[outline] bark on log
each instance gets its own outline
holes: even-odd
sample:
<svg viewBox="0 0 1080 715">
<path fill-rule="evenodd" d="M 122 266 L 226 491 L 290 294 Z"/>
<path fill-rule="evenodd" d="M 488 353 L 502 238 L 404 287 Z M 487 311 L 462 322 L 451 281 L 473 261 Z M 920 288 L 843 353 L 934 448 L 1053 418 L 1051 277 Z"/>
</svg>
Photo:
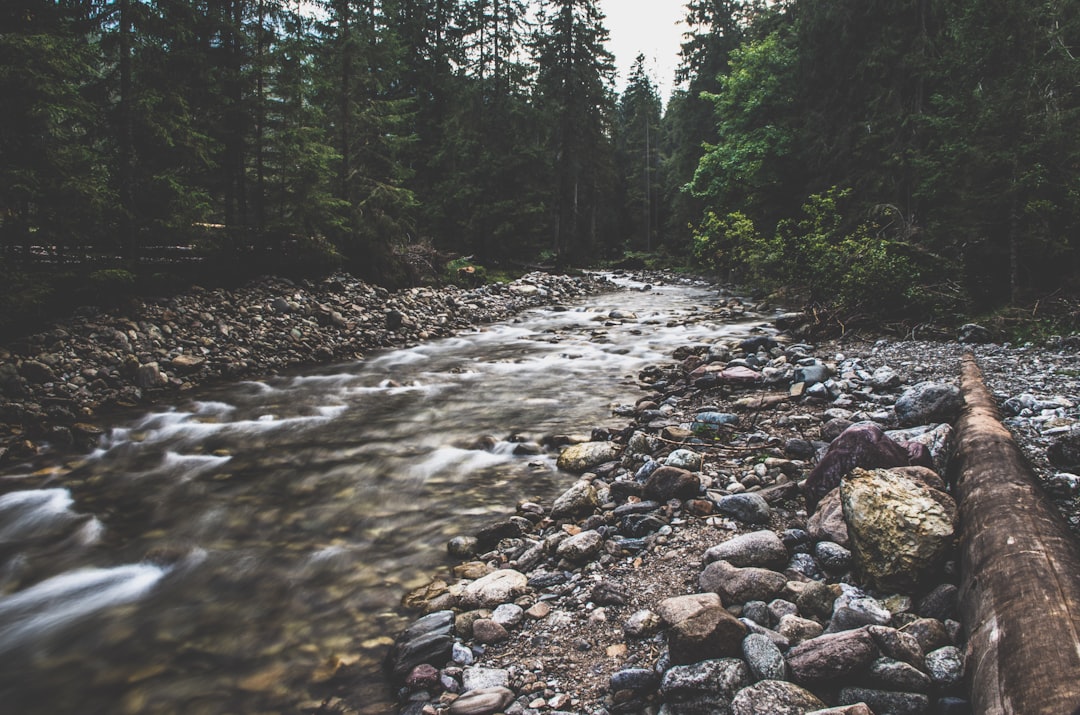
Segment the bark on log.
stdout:
<svg viewBox="0 0 1080 715">
<path fill-rule="evenodd" d="M 957 441 L 950 472 L 956 480 L 961 528 L 961 569 L 960 608 L 968 638 L 967 670 L 974 712 L 979 715 L 1059 715 L 1080 713 L 1080 548 L 1053 504 L 1047 498 L 1017 444 L 1002 423 L 994 400 L 986 386 L 974 357 L 968 354 L 962 362 L 961 387 L 967 404 L 957 426 Z"/>
</svg>

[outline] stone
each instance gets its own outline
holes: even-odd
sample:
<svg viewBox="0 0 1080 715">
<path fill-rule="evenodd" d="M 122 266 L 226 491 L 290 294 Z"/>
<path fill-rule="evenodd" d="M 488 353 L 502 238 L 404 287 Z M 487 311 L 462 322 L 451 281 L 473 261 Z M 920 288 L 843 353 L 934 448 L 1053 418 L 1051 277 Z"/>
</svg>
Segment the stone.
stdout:
<svg viewBox="0 0 1080 715">
<path fill-rule="evenodd" d="M 902 382 L 901 376 L 892 368 L 888 366 L 883 366 L 874 370 L 868 382 L 873 389 L 877 391 L 891 390 L 900 386 Z"/>
<path fill-rule="evenodd" d="M 866 704 L 862 702 L 850 705 L 846 705 L 809 712 L 805 715 L 875 715 Z"/>
<path fill-rule="evenodd" d="M 746 634 L 746 626 L 727 611 L 716 594 L 704 593 L 667 598 L 658 605 L 657 612 L 663 621 L 668 624 L 668 646 L 672 663 L 683 664 L 735 655 L 740 652 L 742 639 Z"/>
<path fill-rule="evenodd" d="M 567 446 L 560 454 L 557 461 L 557 467 L 562 470 L 574 473 L 581 474 L 601 464 L 618 459 L 620 451 L 619 445 L 609 441 L 601 442 L 588 442 Z"/>
<path fill-rule="evenodd" d="M 788 559 L 788 551 L 782 540 L 773 531 L 764 530 L 738 535 L 706 550 L 703 559 L 706 564 L 719 560 L 723 560 L 737 567 L 745 567 L 749 566 L 773 569 L 783 567 Z"/>
<path fill-rule="evenodd" d="M 929 711 L 930 704 L 928 696 L 924 694 L 878 690 L 866 688 L 850 687 L 841 689 L 838 695 L 838 702 L 842 705 L 862 703 L 868 706 L 875 714 L 879 713 L 883 715 L 926 715 Z"/>
<path fill-rule="evenodd" d="M 455 663 L 462 666 L 472 665 L 475 661 L 475 656 L 471 648 L 459 642 L 455 642 L 452 647 L 451 660 Z"/>
<path fill-rule="evenodd" d="M 866 628 L 821 636 L 805 641 L 787 652 L 786 659 L 794 681 L 801 684 L 809 684 L 833 681 L 851 676 L 866 670 L 880 654 Z"/>
<path fill-rule="evenodd" d="M 447 610 L 430 614 L 419 619 L 409 626 L 396 640 L 388 655 L 391 671 L 397 680 L 403 679 L 417 666 L 425 663 L 442 665 L 449 660 L 454 642 L 453 633 L 454 615 L 452 611 Z"/>
<path fill-rule="evenodd" d="M 957 514 L 955 503 L 947 494 L 930 489 L 922 483 L 884 469 L 869 471 L 857 469 L 843 479 L 841 497 L 856 569 L 870 586 L 885 591 L 916 591 L 925 578 L 938 569 L 953 547 L 956 532 Z"/>
<path fill-rule="evenodd" d="M 519 523 L 512 520 L 503 520 L 487 526 L 479 530 L 475 535 L 478 542 L 477 550 L 482 552 L 492 549 L 503 539 L 510 539 L 522 537 L 522 529 Z"/>
<path fill-rule="evenodd" d="M 941 687 L 949 687 L 959 684 L 963 679 L 965 670 L 963 653 L 956 646 L 946 646 L 927 653 L 925 660 L 927 672 L 935 684 Z"/>
<path fill-rule="evenodd" d="M 992 342 L 992 335 L 990 330 L 983 326 L 975 323 L 965 323 L 958 329 L 957 338 L 958 342 L 972 344 Z"/>
<path fill-rule="evenodd" d="M 738 568 L 725 561 L 717 561 L 708 565 L 700 574 L 698 582 L 701 590 L 718 594 L 725 604 L 741 604 L 751 600 L 770 601 L 786 587 L 787 579 L 784 575 L 770 570 L 753 567 Z"/>
<path fill-rule="evenodd" d="M 792 381 L 795 383 L 802 383 L 808 387 L 820 383 L 826 382 L 831 376 L 831 372 L 825 364 L 816 362 L 810 365 L 800 366 L 795 369 Z"/>
<path fill-rule="evenodd" d="M 504 687 L 478 689 L 463 694 L 452 703 L 448 710 L 448 715 L 491 715 L 505 709 L 514 699 L 514 691 Z"/>
<path fill-rule="evenodd" d="M 765 335 L 758 335 L 745 338 L 739 342 L 738 348 L 746 354 L 756 353 L 760 351 L 768 352 L 780 345 L 775 338 Z"/>
<path fill-rule="evenodd" d="M 501 569 L 468 584 L 462 592 L 459 601 L 462 608 L 492 608 L 512 601 L 526 592 L 528 585 L 528 579 L 520 572 L 510 569 Z"/>
<path fill-rule="evenodd" d="M 476 537 L 463 535 L 452 538 L 447 544 L 447 550 L 450 556 L 460 559 L 467 559 L 476 555 L 478 550 L 479 542 Z"/>
<path fill-rule="evenodd" d="M 575 563 L 583 563 L 592 559 L 600 553 L 604 539 L 596 530 L 587 530 L 565 539 L 557 548 L 556 552 L 559 557 Z"/>
<path fill-rule="evenodd" d="M 944 473 L 947 467 L 948 458 L 951 452 L 953 429 L 949 423 L 942 423 L 928 428 L 926 426 L 908 430 L 890 430 L 885 434 L 898 443 L 906 443 L 910 445 L 923 445 L 929 452 L 933 468 Z"/>
<path fill-rule="evenodd" d="M 574 484 L 560 495 L 555 501 L 551 510 L 552 518 L 559 518 L 580 516 L 590 513 L 600 505 L 596 490 L 590 481 L 582 479 Z"/>
<path fill-rule="evenodd" d="M 743 493 L 723 496 L 716 503 L 716 508 L 719 513 L 747 524 L 767 524 L 773 512 L 763 497 L 755 493 Z"/>
<path fill-rule="evenodd" d="M 590 595 L 590 600 L 597 605 L 602 606 L 622 606 L 626 604 L 629 597 L 627 592 L 613 582 L 609 581 L 602 581 L 594 586 Z"/>
<path fill-rule="evenodd" d="M 850 567 L 852 560 L 852 555 L 850 550 L 836 543 L 829 541 L 821 541 L 814 546 L 814 556 L 824 569 L 831 573 L 842 573 Z"/>
<path fill-rule="evenodd" d="M 205 358 L 187 354 L 183 354 L 173 357 L 170 361 L 171 367 L 182 372 L 194 372 L 205 364 Z"/>
<path fill-rule="evenodd" d="M 828 540 L 845 547 L 849 547 L 849 536 L 840 498 L 839 486 L 826 494 L 818 504 L 816 509 L 807 521 L 807 530 L 811 538 L 815 541 Z"/>
<path fill-rule="evenodd" d="M 778 646 L 769 638 L 763 634 L 751 633 L 745 637 L 742 643 L 742 654 L 747 663 L 752 677 L 756 680 L 785 680 L 787 675 L 786 663 Z"/>
<path fill-rule="evenodd" d="M 139 388 L 146 389 L 161 387 L 168 384 L 168 378 L 161 371 L 158 362 L 149 362 L 139 366 L 136 371 L 134 381 Z"/>
<path fill-rule="evenodd" d="M 887 625 L 890 621 L 893 615 L 875 599 L 847 585 L 841 585 L 845 592 L 835 601 L 833 614 L 829 624 L 828 632 L 853 629 L 868 625 Z"/>
<path fill-rule="evenodd" d="M 837 592 L 830 588 L 825 584 L 819 581 L 810 581 L 796 599 L 796 604 L 803 615 L 824 619 L 830 618 L 833 612 L 835 602 L 837 598 Z"/>
<path fill-rule="evenodd" d="M 675 665 L 665 671 L 661 683 L 661 692 L 668 703 L 674 703 L 700 701 L 703 697 L 708 698 L 716 705 L 718 714 L 730 712 L 730 704 L 736 693 L 751 683 L 746 665 L 740 658 L 707 659 L 706 660 L 684 665 Z"/>
<path fill-rule="evenodd" d="M 703 431 L 712 434 L 716 434 L 719 428 L 723 426 L 734 426 L 739 424 L 739 416 L 732 413 L 724 413 L 712 411 L 705 411 L 696 414 L 691 425 L 691 430 L 696 432 Z"/>
<path fill-rule="evenodd" d="M 945 624 L 936 619 L 920 618 L 904 626 L 904 632 L 915 638 L 925 654 L 951 644 L 950 637 Z"/>
<path fill-rule="evenodd" d="M 649 693 L 657 691 L 660 686 L 660 677 L 653 669 L 645 668 L 629 668 L 614 673 L 609 680 L 609 688 L 612 693 L 624 690 L 628 690 L 640 693 Z"/>
<path fill-rule="evenodd" d="M 845 418 L 834 418 L 829 420 L 821 427 L 820 434 L 820 438 L 826 442 L 831 442 L 855 423 Z"/>
<path fill-rule="evenodd" d="M 480 667 L 465 667 L 461 673 L 462 687 L 462 692 L 469 692 L 475 690 L 484 690 L 492 688 L 509 688 L 511 677 L 509 670 L 504 669 Z"/>
<path fill-rule="evenodd" d="M 954 385 L 932 382 L 921 382 L 906 390 L 897 401 L 894 408 L 898 423 L 902 426 L 922 425 L 932 423 L 953 422 L 962 410 L 964 402 L 959 389 Z"/>
<path fill-rule="evenodd" d="M 888 438 L 876 424 L 863 422 L 854 424 L 835 439 L 805 481 L 803 488 L 807 503 L 807 513 L 813 513 L 821 499 L 833 489 L 839 486 L 843 477 L 856 468 L 870 469 L 908 466 L 912 463 L 911 456 L 905 447 Z"/>
<path fill-rule="evenodd" d="M 823 626 L 818 622 L 795 615 L 788 615 L 782 616 L 777 627 L 777 631 L 788 640 L 792 646 L 817 637 L 823 634 Z"/>
<path fill-rule="evenodd" d="M 958 588 L 954 584 L 944 583 L 937 586 L 918 601 L 915 611 L 921 617 L 936 619 L 943 622 L 955 618 L 957 614 Z"/>
<path fill-rule="evenodd" d="M 933 682 L 929 676 L 912 665 L 908 663 L 883 656 L 872 663 L 869 672 L 869 679 L 874 685 L 887 690 L 897 690 L 926 693 L 932 688 Z"/>
<path fill-rule="evenodd" d="M 411 690 L 418 690 L 433 689 L 439 685 L 440 681 L 440 677 L 439 670 L 430 664 L 424 663 L 413 668 L 404 681 L 405 686 Z"/>
<path fill-rule="evenodd" d="M 492 620 L 507 629 L 514 628 L 521 624 L 524 619 L 524 610 L 520 605 L 509 603 L 505 603 L 498 606 L 494 611 L 492 615 Z"/>
<path fill-rule="evenodd" d="M 810 553 L 795 553 L 785 568 L 785 574 L 792 578 L 803 580 L 800 576 L 810 580 L 823 581 L 827 579 L 826 575 L 815 558 Z"/>
<path fill-rule="evenodd" d="M 660 631 L 663 626 L 663 622 L 659 615 L 652 611 L 647 609 L 642 609 L 632 614 L 627 619 L 624 625 L 624 632 L 628 637 L 639 638 L 651 637 Z"/>
<path fill-rule="evenodd" d="M 802 715 L 810 710 L 823 708 L 825 704 L 812 693 L 793 683 L 775 679 L 762 681 L 738 691 L 732 702 L 732 715 Z"/>
<path fill-rule="evenodd" d="M 882 655 L 892 659 L 901 661 L 920 669 L 924 668 L 924 651 L 917 639 L 909 633 L 885 626 L 869 626 L 867 629 Z"/>
<path fill-rule="evenodd" d="M 701 482 L 698 476 L 684 469 L 672 466 L 664 466 L 657 469 L 650 474 L 645 483 L 644 492 L 646 498 L 655 500 L 659 502 L 665 502 L 671 499 L 679 499 L 686 500 L 697 496 L 701 489 Z"/>
<path fill-rule="evenodd" d="M 1052 465 L 1057 468 L 1069 472 L 1080 471 L 1080 430 L 1074 429 L 1053 438 L 1047 449 L 1047 457 Z"/>
<path fill-rule="evenodd" d="M 703 464 L 703 456 L 696 452 L 686 449 L 677 449 L 670 453 L 664 460 L 664 465 L 673 468 L 693 471 L 700 470 Z"/>
<path fill-rule="evenodd" d="M 37 360 L 27 360 L 22 362 L 19 368 L 19 374 L 29 382 L 33 384 L 42 384 L 56 382 L 58 378 L 54 371 L 49 365 Z"/>
</svg>

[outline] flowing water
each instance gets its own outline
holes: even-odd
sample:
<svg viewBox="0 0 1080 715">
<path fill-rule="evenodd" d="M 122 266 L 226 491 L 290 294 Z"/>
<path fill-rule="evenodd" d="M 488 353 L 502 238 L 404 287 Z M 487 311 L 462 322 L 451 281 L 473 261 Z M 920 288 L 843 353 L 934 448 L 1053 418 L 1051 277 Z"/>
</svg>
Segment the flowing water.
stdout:
<svg viewBox="0 0 1080 715">
<path fill-rule="evenodd" d="M 666 360 L 675 346 L 746 333 L 753 324 L 698 320 L 684 326 L 683 317 L 706 313 L 716 294 L 701 287 L 673 285 L 603 294 L 563 310 L 535 310 L 477 332 L 372 356 L 359 362 L 206 390 L 186 401 L 113 427 L 97 451 L 72 468 L 0 474 L 0 703 L 12 713 L 298 713 L 347 687 L 347 701 L 365 713 L 393 712 L 392 696 L 379 667 L 392 635 L 408 621 L 397 605 L 406 590 L 422 584 L 446 565 L 445 541 L 511 513 L 520 499 L 551 500 L 574 479 L 555 470 L 553 454 L 515 456 L 511 435 L 521 432 L 531 438 L 626 422 L 611 416 L 611 406 L 636 399 L 636 372 L 647 363 Z M 637 320 L 606 321 L 612 310 L 637 313 Z M 472 449 L 485 434 L 496 438 Z"/>
</svg>

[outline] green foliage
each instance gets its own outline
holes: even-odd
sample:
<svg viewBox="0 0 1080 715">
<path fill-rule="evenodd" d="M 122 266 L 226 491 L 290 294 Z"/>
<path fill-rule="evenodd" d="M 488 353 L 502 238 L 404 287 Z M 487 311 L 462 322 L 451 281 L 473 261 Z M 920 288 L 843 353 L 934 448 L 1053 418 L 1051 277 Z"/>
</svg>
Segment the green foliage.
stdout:
<svg viewBox="0 0 1080 715">
<path fill-rule="evenodd" d="M 773 268 L 772 251 L 767 250 L 751 219 L 741 212 L 732 212 L 722 217 L 710 210 L 695 229 L 693 235 L 693 253 L 697 263 L 721 277 L 737 272 L 766 276 Z"/>
<path fill-rule="evenodd" d="M 448 262 L 444 269 L 443 276 L 444 282 L 466 288 L 473 288 L 488 282 L 488 272 L 485 267 L 472 262 L 471 257 L 462 257 Z"/>
</svg>

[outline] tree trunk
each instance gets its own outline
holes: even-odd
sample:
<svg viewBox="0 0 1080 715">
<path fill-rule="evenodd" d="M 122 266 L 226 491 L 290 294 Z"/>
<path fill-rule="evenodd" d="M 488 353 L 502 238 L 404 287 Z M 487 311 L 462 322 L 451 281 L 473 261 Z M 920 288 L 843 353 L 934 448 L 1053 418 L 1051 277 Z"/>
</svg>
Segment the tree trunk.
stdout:
<svg viewBox="0 0 1080 715">
<path fill-rule="evenodd" d="M 951 470 L 956 479 L 961 527 L 961 569 L 960 608 L 968 638 L 967 670 L 974 712 L 984 715 L 1063 715 L 1080 713 L 1080 548 L 1055 507 L 1050 503 L 1008 430 L 1000 423 L 995 401 L 985 385 L 973 356 L 965 356 L 962 365 L 961 385 L 967 405 L 957 425 L 957 442 Z"/>
</svg>

